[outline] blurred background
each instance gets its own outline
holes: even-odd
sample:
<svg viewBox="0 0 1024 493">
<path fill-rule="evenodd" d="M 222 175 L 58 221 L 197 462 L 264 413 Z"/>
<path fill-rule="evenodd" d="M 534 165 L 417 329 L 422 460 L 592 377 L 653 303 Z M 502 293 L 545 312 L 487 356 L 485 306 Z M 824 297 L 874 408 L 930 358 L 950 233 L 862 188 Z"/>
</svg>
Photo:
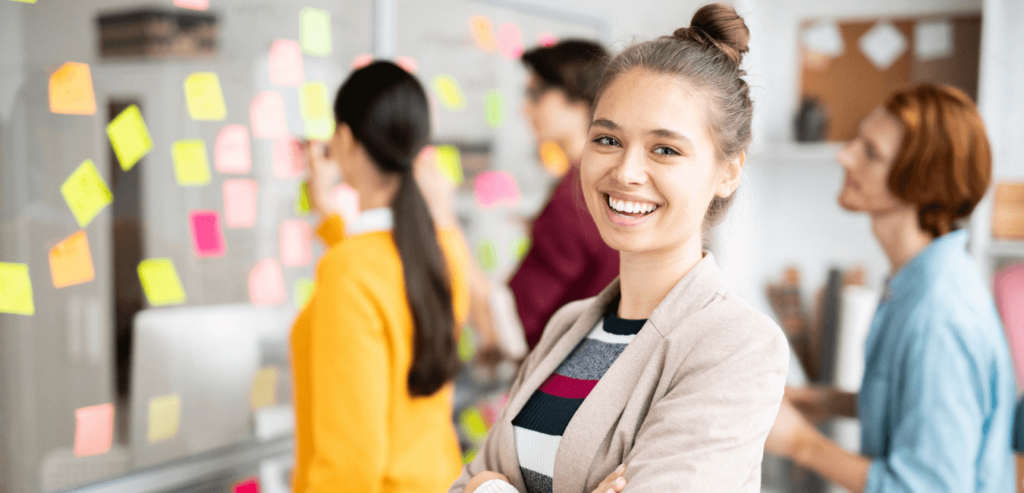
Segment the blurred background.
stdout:
<svg viewBox="0 0 1024 493">
<path fill-rule="evenodd" d="M 295 142 L 332 133 L 329 106 L 339 85 L 353 69 L 376 59 L 392 59 L 416 75 L 428 89 L 435 121 L 430 157 L 457 186 L 456 210 L 477 263 L 497 286 L 503 286 L 530 245 L 529 224 L 566 168 L 557 152 L 540 152 L 521 111 L 527 74 L 519 58 L 523 50 L 575 37 L 599 41 L 615 52 L 635 40 L 668 34 L 687 23 L 702 1 L 489 0 L 0 0 L 0 493 L 67 491 L 289 492 L 293 427 L 287 341 L 292 320 L 311 292 L 315 265 L 324 248 L 315 238 Z M 714 230 L 711 245 L 734 290 L 782 325 L 795 348 L 789 383 L 830 383 L 856 392 L 862 373 L 864 339 L 889 266 L 864 217 L 843 212 L 835 202 L 844 175 L 834 156 L 858 123 L 890 90 L 927 80 L 958 86 L 978 101 L 993 145 L 996 186 L 972 217 L 970 251 L 993 281 L 1000 306 L 1023 306 L 1014 287 L 1024 254 L 1024 166 L 1011 144 L 1024 138 L 1024 99 L 1021 95 L 1024 5 L 1016 0 L 736 0 L 753 34 L 745 64 L 756 107 L 754 139 L 739 196 L 727 220 Z M 482 373 L 469 364 L 457 384 L 454 416 L 467 460 L 500 411 L 514 365 Z M 778 459 L 765 458 L 763 491 L 828 491 L 814 477 Z M 1015 363 L 1024 365 L 1024 320 L 1003 312 Z M 852 450 L 859 448 L 856 422 L 833 422 L 827 431 Z M 502 347 L 511 354 L 525 350 L 521 335 L 500 320 Z M 471 363 L 475 349 L 472 331 L 464 331 L 459 356 Z M 341 186 L 334 193 L 340 207 L 353 215 L 351 190 Z"/>
</svg>

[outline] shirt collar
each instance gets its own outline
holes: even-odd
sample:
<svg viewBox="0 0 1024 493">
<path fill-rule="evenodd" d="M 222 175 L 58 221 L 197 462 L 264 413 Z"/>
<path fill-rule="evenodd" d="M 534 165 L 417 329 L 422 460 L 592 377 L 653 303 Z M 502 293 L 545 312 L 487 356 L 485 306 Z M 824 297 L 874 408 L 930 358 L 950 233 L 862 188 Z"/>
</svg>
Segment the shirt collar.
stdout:
<svg viewBox="0 0 1024 493">
<path fill-rule="evenodd" d="M 896 293 L 900 291 L 902 286 L 913 286 L 918 285 L 931 274 L 949 264 L 954 256 L 967 256 L 966 245 L 969 237 L 967 230 L 957 230 L 938 237 L 933 242 L 886 281 L 886 292 L 883 297 L 883 302 L 888 300 Z"/>
<path fill-rule="evenodd" d="M 393 215 L 392 210 L 388 207 L 381 207 L 362 211 L 355 221 L 350 224 L 346 225 L 346 235 L 348 236 L 379 231 L 390 231 L 393 227 Z"/>
</svg>

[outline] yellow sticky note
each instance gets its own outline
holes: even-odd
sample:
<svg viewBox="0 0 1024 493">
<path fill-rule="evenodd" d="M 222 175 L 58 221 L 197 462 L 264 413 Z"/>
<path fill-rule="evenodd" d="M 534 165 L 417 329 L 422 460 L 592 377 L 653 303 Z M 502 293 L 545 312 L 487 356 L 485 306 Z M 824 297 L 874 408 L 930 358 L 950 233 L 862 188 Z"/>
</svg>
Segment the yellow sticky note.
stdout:
<svg viewBox="0 0 1024 493">
<path fill-rule="evenodd" d="M 312 208 L 309 199 L 307 184 L 304 181 L 300 186 L 298 195 L 295 204 L 295 209 L 296 215 L 302 216 L 308 214 Z"/>
<path fill-rule="evenodd" d="M 461 110 L 466 104 L 465 97 L 457 80 L 451 75 L 442 74 L 435 76 L 432 80 L 432 86 L 439 99 L 443 106 L 450 110 Z"/>
<path fill-rule="evenodd" d="M 266 367 L 257 371 L 252 383 L 251 396 L 251 403 L 252 409 L 257 409 L 273 405 L 277 403 L 277 392 L 278 370 L 273 367 Z"/>
<path fill-rule="evenodd" d="M 326 84 L 320 81 L 304 82 L 300 89 L 300 100 L 302 117 L 306 122 L 324 119 L 330 116 L 327 88 Z"/>
<path fill-rule="evenodd" d="M 131 105 L 123 111 L 112 121 L 108 125 L 106 131 L 122 169 L 128 171 L 144 156 L 152 149 L 152 143 L 151 136 L 139 109 L 137 105 Z"/>
<path fill-rule="evenodd" d="M 95 276 L 94 268 L 90 250 L 85 230 L 80 230 L 62 241 L 50 250 L 49 259 L 53 283 L 56 288 L 60 288 L 92 281 Z"/>
<path fill-rule="evenodd" d="M 179 428 L 181 408 L 180 396 L 176 394 L 170 394 L 152 398 L 149 403 L 148 424 L 148 439 L 151 444 L 172 438 L 177 434 Z"/>
<path fill-rule="evenodd" d="M 205 141 L 201 139 L 194 139 L 190 140 L 183 140 L 175 142 L 173 146 L 173 158 L 177 183 L 182 186 L 198 186 L 207 185 L 210 181 L 211 177 L 208 162 Z"/>
<path fill-rule="evenodd" d="M 138 273 L 142 286 L 150 305 L 155 306 L 160 306 L 184 303 L 186 296 L 172 260 L 168 258 L 154 258 L 141 261 L 138 267 Z"/>
<path fill-rule="evenodd" d="M 27 264 L 11 263 L 0 262 L 0 313 L 7 313 L 23 315 L 34 315 L 34 306 L 32 288 Z"/>
<path fill-rule="evenodd" d="M 458 186 L 462 183 L 464 178 L 462 169 L 460 152 L 456 146 L 450 145 L 437 146 L 437 165 L 442 174 L 456 186 Z"/>
<path fill-rule="evenodd" d="M 313 279 L 307 278 L 301 278 L 296 280 L 293 286 L 293 299 L 296 309 L 302 310 L 311 298 L 315 287 L 315 283 Z"/>
<path fill-rule="evenodd" d="M 217 121 L 225 119 L 227 112 L 219 79 L 217 74 L 212 72 L 196 72 L 187 77 L 184 84 L 185 92 L 189 113 L 192 119 L 204 121 Z"/>
<path fill-rule="evenodd" d="M 85 160 L 65 181 L 61 187 L 61 192 L 80 227 L 85 228 L 95 217 L 98 213 L 113 201 L 113 196 L 94 164 L 91 160 Z"/>
<path fill-rule="evenodd" d="M 488 430 L 488 426 L 481 413 L 476 407 L 472 407 L 464 411 L 460 416 L 460 424 L 463 431 L 471 442 L 478 443 L 486 437 Z"/>
<path fill-rule="evenodd" d="M 59 114 L 88 115 L 94 115 L 97 109 L 89 64 L 84 63 L 68 62 L 63 65 L 50 77 L 49 86 L 49 98 L 51 112 Z"/>
<path fill-rule="evenodd" d="M 313 121 L 305 122 L 304 133 L 305 137 L 309 140 L 329 141 L 335 133 L 336 127 L 333 117 L 329 117 Z"/>
<path fill-rule="evenodd" d="M 36 0 L 11 0 L 13 1 L 23 3 L 28 3 L 32 4 L 36 3 Z"/>
<path fill-rule="evenodd" d="M 303 52 L 309 55 L 324 57 L 329 56 L 332 52 L 331 20 L 329 12 L 320 9 L 312 8 L 304 8 L 300 13 L 300 42 Z"/>
</svg>

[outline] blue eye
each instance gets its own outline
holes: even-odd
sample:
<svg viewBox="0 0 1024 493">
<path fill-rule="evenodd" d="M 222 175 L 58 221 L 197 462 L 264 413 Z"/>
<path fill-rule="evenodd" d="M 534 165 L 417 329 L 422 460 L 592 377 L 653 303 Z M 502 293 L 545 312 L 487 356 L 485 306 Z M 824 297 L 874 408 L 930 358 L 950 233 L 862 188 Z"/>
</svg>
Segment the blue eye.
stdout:
<svg viewBox="0 0 1024 493">
<path fill-rule="evenodd" d="M 670 148 L 666 147 L 659 147 L 654 150 L 655 153 L 663 154 L 669 156 L 677 156 L 681 154 Z"/>
<path fill-rule="evenodd" d="M 594 143 L 605 146 L 618 146 L 618 141 L 612 137 L 606 136 L 602 136 L 593 140 Z"/>
</svg>

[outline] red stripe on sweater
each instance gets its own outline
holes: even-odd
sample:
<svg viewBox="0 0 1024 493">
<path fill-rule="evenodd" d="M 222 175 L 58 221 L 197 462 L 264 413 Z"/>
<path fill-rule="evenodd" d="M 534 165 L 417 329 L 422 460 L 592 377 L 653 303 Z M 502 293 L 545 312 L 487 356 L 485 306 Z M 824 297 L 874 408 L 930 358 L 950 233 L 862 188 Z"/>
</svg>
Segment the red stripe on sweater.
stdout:
<svg viewBox="0 0 1024 493">
<path fill-rule="evenodd" d="M 552 374 L 544 383 L 539 390 L 547 394 L 563 398 L 578 399 L 586 398 L 599 381 L 597 380 L 588 380 L 576 379 L 556 374 Z"/>
</svg>

